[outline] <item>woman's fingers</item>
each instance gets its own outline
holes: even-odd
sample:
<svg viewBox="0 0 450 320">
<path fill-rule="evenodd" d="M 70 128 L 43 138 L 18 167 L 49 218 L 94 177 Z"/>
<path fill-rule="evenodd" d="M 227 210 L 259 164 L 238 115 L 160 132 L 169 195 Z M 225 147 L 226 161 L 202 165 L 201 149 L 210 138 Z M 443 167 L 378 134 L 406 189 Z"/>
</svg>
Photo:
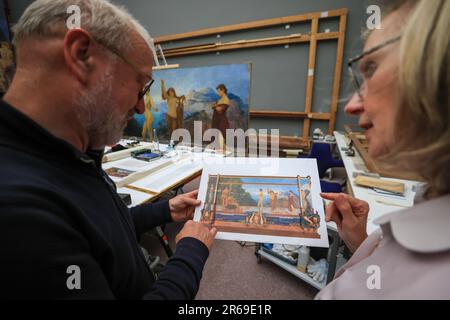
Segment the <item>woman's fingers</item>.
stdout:
<svg viewBox="0 0 450 320">
<path fill-rule="evenodd" d="M 348 195 L 347 197 L 343 195 L 338 195 L 334 203 L 335 204 L 337 209 L 340 213 L 342 217 L 342 220 L 345 220 L 350 221 L 355 219 L 355 215 L 348 199 Z"/>
<path fill-rule="evenodd" d="M 322 193 L 320 194 L 322 198 L 326 200 L 335 201 L 337 196 L 341 194 L 339 193 Z"/>
<path fill-rule="evenodd" d="M 369 206 L 367 202 L 359 199 L 354 198 L 346 194 L 342 193 L 321 193 L 321 197 L 324 199 L 332 201 L 336 201 L 338 198 L 341 203 L 348 202 L 352 210 L 353 214 L 357 214 L 361 211 L 365 214 L 367 214 L 369 210 Z"/>
<path fill-rule="evenodd" d="M 355 214 L 356 215 L 360 216 L 367 215 L 369 211 L 369 204 L 365 201 L 349 197 L 349 200 L 350 204 L 352 207 Z"/>
<path fill-rule="evenodd" d="M 326 209 L 326 218 L 325 216 L 326 222 L 333 221 L 340 227 L 342 223 L 342 218 L 334 202 L 328 205 Z"/>
</svg>

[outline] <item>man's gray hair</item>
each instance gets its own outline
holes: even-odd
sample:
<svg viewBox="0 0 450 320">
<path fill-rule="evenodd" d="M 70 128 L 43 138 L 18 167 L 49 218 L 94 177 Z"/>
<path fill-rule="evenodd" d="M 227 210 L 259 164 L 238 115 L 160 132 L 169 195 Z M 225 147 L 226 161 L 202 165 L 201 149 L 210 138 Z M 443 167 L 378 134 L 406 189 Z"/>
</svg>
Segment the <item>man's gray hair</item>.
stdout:
<svg viewBox="0 0 450 320">
<path fill-rule="evenodd" d="M 17 23 L 13 28 L 14 37 L 13 42 L 16 46 L 21 40 L 35 36 L 48 37 L 62 35 L 67 31 L 67 27 L 66 23 L 71 14 L 67 12 L 68 8 L 74 5 L 79 7 L 81 12 L 81 27 L 90 33 L 93 38 L 98 41 L 109 47 L 114 48 L 120 52 L 125 52 L 133 49 L 131 42 L 130 31 L 134 30 L 148 43 L 150 50 L 154 49 L 153 39 L 142 25 L 123 7 L 111 3 L 107 0 L 35 0 L 25 11 Z"/>
</svg>

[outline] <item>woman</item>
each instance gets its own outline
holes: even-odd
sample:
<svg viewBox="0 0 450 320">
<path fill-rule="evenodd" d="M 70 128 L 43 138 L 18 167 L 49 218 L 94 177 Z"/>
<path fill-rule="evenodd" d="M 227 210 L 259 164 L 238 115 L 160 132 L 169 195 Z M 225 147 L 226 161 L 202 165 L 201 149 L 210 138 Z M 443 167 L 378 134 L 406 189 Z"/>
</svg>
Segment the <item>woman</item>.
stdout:
<svg viewBox="0 0 450 320">
<path fill-rule="evenodd" d="M 359 125 L 365 130 L 369 145 L 369 154 L 399 170 L 407 170 L 422 177 L 427 186 L 423 201 L 411 208 L 378 218 L 380 229 L 367 237 L 366 230 L 368 203 L 342 194 L 322 194 L 323 198 L 334 201 L 326 209 L 326 219 L 336 221 L 341 238 L 354 253 L 347 264 L 339 270 L 334 280 L 318 294 L 317 299 L 450 299 L 450 279 L 448 275 L 450 268 L 450 109 L 449 105 L 450 69 L 450 18 L 450 1 L 443 0 L 396 1 L 396 5 L 382 21 L 382 29 L 371 32 L 365 46 L 365 53 L 352 62 L 358 64 L 362 80 L 357 85 L 358 91 L 346 108 L 347 113 L 359 116 Z"/>
<path fill-rule="evenodd" d="M 226 131 L 229 127 L 229 123 L 226 114 L 228 107 L 229 109 L 230 102 L 228 96 L 227 97 L 228 92 L 226 86 L 223 84 L 219 84 L 216 89 L 218 94 L 220 98 L 217 102 L 214 103 L 213 107 L 214 111 L 212 119 L 212 128 L 216 128 L 221 132 L 224 139 L 226 138 Z"/>
<path fill-rule="evenodd" d="M 149 90 L 146 95 L 144 97 L 144 101 L 145 107 L 144 116 L 145 120 L 144 121 L 144 125 L 142 131 L 142 137 L 145 142 L 147 136 L 147 132 L 148 134 L 152 143 L 153 139 L 153 129 L 154 117 L 152 111 L 151 113 L 152 108 L 157 112 L 159 111 L 158 110 L 150 94 Z"/>
</svg>

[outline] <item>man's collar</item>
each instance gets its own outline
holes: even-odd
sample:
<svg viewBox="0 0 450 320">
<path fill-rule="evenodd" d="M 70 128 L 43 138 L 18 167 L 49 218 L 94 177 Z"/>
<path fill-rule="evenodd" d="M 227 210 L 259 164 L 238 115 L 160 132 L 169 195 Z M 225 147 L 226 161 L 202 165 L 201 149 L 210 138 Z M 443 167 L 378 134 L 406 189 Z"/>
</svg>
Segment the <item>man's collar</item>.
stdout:
<svg viewBox="0 0 450 320">
<path fill-rule="evenodd" d="M 394 239 L 405 248 L 414 252 L 427 253 L 433 253 L 446 251 L 450 249 L 450 194 L 438 198 L 423 202 L 411 208 L 385 215 L 375 220 L 374 223 L 382 226 L 390 223 L 390 225 Z"/>
<path fill-rule="evenodd" d="M 85 154 L 66 141 L 55 136 L 30 118 L 0 98 L 0 127 L 1 135 L 0 139 L 2 144 L 6 144 L 15 148 L 21 148 L 28 152 L 36 153 L 45 157 L 59 160 L 63 158 L 68 159 L 75 158 L 84 163 L 93 162 L 99 169 L 101 166 L 101 160 L 103 156 L 103 151 L 98 151 L 88 150 Z"/>
</svg>

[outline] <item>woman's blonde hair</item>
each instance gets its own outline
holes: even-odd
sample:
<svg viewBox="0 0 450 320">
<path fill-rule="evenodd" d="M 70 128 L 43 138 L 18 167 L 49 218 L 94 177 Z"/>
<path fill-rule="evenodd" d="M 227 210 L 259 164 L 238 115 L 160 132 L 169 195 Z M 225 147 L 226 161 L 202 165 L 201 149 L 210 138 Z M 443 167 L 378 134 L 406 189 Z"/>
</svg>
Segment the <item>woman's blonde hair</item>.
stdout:
<svg viewBox="0 0 450 320">
<path fill-rule="evenodd" d="M 450 0 L 406 0 L 405 3 L 414 6 L 403 30 L 401 41 L 399 75 L 399 106 L 395 119 L 396 145 L 386 157 L 392 163 L 398 168 L 418 174 L 429 186 L 427 197 L 435 197 L 450 193 L 450 89 Z"/>
</svg>

